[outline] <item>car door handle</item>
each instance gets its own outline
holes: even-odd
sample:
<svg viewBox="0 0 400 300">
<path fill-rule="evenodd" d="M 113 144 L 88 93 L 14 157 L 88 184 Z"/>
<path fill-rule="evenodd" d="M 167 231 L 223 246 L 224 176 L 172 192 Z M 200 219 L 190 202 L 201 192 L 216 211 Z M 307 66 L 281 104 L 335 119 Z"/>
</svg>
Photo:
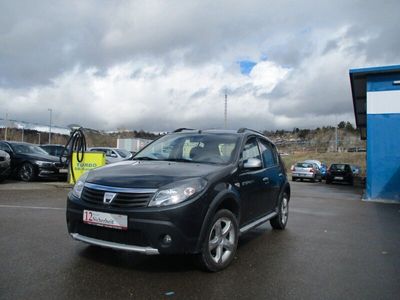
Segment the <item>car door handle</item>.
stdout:
<svg viewBox="0 0 400 300">
<path fill-rule="evenodd" d="M 261 180 L 265 183 L 269 183 L 269 178 L 267 177 L 265 177 Z"/>
</svg>

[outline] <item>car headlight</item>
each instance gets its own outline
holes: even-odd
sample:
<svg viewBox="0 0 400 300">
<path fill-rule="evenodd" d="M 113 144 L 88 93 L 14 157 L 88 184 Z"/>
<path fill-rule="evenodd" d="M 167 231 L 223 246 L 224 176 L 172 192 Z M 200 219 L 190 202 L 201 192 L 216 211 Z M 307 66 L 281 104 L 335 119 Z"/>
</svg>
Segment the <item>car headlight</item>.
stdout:
<svg viewBox="0 0 400 300">
<path fill-rule="evenodd" d="M 202 191 L 203 191 L 207 184 L 206 180 L 202 178 L 196 178 L 184 180 L 165 186 L 158 190 L 152 199 L 147 206 L 165 206 L 177 204 L 197 195 Z"/>
<path fill-rule="evenodd" d="M 44 161 L 35 161 L 36 164 L 40 167 L 52 167 L 53 165 L 53 163 L 52 162 Z"/>
<path fill-rule="evenodd" d="M 90 172 L 85 172 L 87 173 L 82 174 L 78 180 L 75 184 L 72 190 L 72 193 L 75 197 L 80 198 L 83 190 L 86 179 L 89 173 Z"/>
</svg>

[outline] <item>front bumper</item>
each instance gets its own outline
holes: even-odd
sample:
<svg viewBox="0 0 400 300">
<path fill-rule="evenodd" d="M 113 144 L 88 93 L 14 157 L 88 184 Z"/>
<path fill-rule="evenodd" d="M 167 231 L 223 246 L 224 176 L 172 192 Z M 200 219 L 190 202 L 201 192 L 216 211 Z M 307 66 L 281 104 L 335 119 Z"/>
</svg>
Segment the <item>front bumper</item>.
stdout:
<svg viewBox="0 0 400 300">
<path fill-rule="evenodd" d="M 48 167 L 38 167 L 37 170 L 37 175 L 39 178 L 52 179 L 66 179 L 68 174 L 65 172 L 66 173 L 61 173 L 60 171 L 61 169 L 54 167 L 46 168 Z"/>
<path fill-rule="evenodd" d="M 5 164 L 0 164 L 0 178 L 7 178 L 11 173 L 11 169 L 9 164 L 7 164 L 3 163 Z"/>
<path fill-rule="evenodd" d="M 198 244 L 201 229 L 206 211 L 206 205 L 201 205 L 202 199 L 196 199 L 182 203 L 173 207 L 159 208 L 152 208 L 148 207 L 133 209 L 115 208 L 104 205 L 95 205 L 76 198 L 70 194 L 68 197 L 66 214 L 68 230 L 73 239 L 87 243 L 108 248 L 136 252 L 150 255 L 157 254 L 174 254 L 195 253 L 199 252 Z M 83 210 L 90 210 L 114 214 L 126 215 L 128 219 L 128 230 L 122 230 L 87 224 L 83 222 Z M 164 238 L 167 234 L 171 238 L 170 242 L 166 243 Z"/>
<path fill-rule="evenodd" d="M 132 252 L 136 252 L 148 255 L 153 255 L 160 254 L 158 250 L 150 247 L 146 247 L 130 245 L 112 242 L 97 239 L 93 238 L 87 237 L 78 233 L 71 233 L 72 238 L 76 240 L 84 242 L 90 244 L 100 246 L 102 247 L 128 251 Z"/>
</svg>

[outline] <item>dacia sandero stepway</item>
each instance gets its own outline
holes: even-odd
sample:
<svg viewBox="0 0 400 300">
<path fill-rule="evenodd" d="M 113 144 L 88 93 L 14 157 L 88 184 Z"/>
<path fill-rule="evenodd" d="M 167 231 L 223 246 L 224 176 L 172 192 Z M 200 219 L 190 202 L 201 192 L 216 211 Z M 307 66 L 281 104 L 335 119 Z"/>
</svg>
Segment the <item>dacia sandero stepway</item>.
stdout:
<svg viewBox="0 0 400 300">
<path fill-rule="evenodd" d="M 211 271 L 218 271 L 228 266 L 235 256 L 239 236 L 269 220 L 274 229 L 284 229 L 288 220 L 290 189 L 284 165 L 273 143 L 260 133 L 249 129 L 242 128 L 237 131 L 179 129 L 156 140 L 137 153 L 132 160 L 113 164 L 90 171 L 81 176 L 68 196 L 66 217 L 69 234 L 76 240 L 98 246 L 147 254 L 194 254 L 204 269 Z"/>
</svg>

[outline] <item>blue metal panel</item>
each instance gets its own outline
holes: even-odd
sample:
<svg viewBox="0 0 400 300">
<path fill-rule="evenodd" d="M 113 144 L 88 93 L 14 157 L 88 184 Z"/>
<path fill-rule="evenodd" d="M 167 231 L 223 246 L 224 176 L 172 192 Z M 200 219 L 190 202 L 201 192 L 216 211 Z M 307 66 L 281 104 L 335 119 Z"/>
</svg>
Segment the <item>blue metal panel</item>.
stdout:
<svg viewBox="0 0 400 300">
<path fill-rule="evenodd" d="M 400 201 L 400 140 L 399 136 L 400 128 L 400 114 L 367 114 L 367 133 L 368 137 L 367 142 L 367 199 L 386 199 Z"/>
<path fill-rule="evenodd" d="M 350 69 L 349 73 L 351 74 L 355 74 L 362 73 L 363 75 L 369 73 L 381 73 L 396 72 L 400 72 L 400 65 L 394 65 L 390 66 L 386 66 L 374 67 L 362 68 L 354 69 Z"/>
<path fill-rule="evenodd" d="M 371 75 L 367 76 L 368 81 L 367 82 L 367 92 L 376 91 L 400 90 L 400 84 L 394 84 L 395 81 L 400 81 L 400 73 L 395 73 L 397 74 L 379 75 Z"/>
</svg>

